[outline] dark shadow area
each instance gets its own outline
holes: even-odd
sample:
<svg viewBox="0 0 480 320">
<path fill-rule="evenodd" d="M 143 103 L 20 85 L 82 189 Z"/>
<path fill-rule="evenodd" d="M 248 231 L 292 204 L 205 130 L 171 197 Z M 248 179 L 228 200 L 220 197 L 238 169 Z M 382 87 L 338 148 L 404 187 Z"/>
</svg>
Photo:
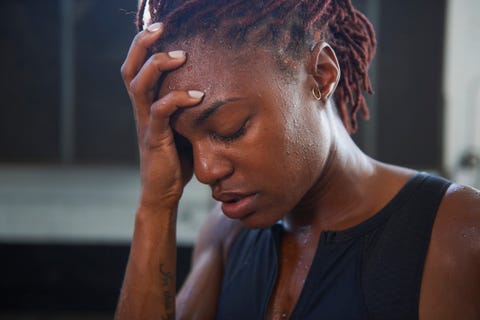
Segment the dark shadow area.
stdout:
<svg viewBox="0 0 480 320">
<path fill-rule="evenodd" d="M 0 274 L 4 275 L 0 279 L 0 311 L 7 312 L 21 311 L 26 313 L 33 312 L 40 314 L 77 312 L 108 313 L 112 314 L 117 302 L 129 252 L 129 245 L 101 245 L 97 244 L 85 245 L 72 244 L 54 245 L 28 244 L 0 244 L 0 252 L 2 252 L 2 262 L 0 266 Z M 177 250 L 177 282 L 180 286 L 184 281 L 190 266 L 192 248 L 179 246 Z"/>
</svg>

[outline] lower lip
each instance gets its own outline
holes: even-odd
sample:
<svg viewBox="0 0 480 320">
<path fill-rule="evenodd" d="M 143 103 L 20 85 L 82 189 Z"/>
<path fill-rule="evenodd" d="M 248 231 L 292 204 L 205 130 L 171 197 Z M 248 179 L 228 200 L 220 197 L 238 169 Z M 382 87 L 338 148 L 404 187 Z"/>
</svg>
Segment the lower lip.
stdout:
<svg viewBox="0 0 480 320">
<path fill-rule="evenodd" d="M 243 198 L 237 202 L 233 203 L 222 202 L 222 210 L 224 214 L 230 218 L 235 219 L 240 219 L 245 217 L 252 211 L 253 207 L 253 203 L 255 200 L 256 193 Z"/>
</svg>

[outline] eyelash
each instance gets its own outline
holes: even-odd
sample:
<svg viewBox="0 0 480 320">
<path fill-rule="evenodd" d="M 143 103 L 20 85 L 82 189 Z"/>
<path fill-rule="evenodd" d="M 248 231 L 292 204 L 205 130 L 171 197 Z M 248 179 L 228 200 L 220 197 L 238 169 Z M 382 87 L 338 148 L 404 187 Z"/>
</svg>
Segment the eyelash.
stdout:
<svg viewBox="0 0 480 320">
<path fill-rule="evenodd" d="M 214 133 L 213 135 L 215 139 L 216 139 L 223 142 L 231 142 L 239 138 L 245 134 L 247 122 L 245 122 L 242 126 L 241 128 L 231 135 L 227 136 L 222 136 Z"/>
</svg>

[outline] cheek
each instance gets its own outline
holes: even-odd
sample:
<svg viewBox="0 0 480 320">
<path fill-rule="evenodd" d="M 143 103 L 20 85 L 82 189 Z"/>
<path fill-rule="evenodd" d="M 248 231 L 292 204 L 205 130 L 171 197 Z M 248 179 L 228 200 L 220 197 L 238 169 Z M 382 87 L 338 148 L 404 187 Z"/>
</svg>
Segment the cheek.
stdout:
<svg viewBox="0 0 480 320">
<path fill-rule="evenodd" d="M 287 172 L 294 171 L 290 162 L 290 144 L 286 136 L 285 128 L 277 121 L 271 117 L 261 114 L 257 114 L 250 125 L 246 130 L 245 136 L 240 140 L 238 145 L 225 149 L 235 166 L 235 170 L 240 179 L 245 181 L 246 183 L 254 185 L 260 188 L 274 189 L 284 183 L 284 176 Z"/>
<path fill-rule="evenodd" d="M 299 128 L 295 126 L 293 121 L 288 121 L 284 115 L 265 117 L 266 122 L 256 128 L 252 135 L 252 139 L 250 147 L 251 153 L 247 156 L 251 165 L 256 167 L 250 172 L 256 172 L 253 178 L 263 185 L 268 187 L 271 192 L 282 194 L 282 196 L 287 196 L 284 189 L 291 189 L 290 185 L 299 185 L 304 178 L 304 174 L 299 175 L 304 169 L 305 162 L 303 158 L 304 148 L 304 139 L 299 136 Z"/>
<path fill-rule="evenodd" d="M 299 194 L 302 195 L 310 189 L 320 176 L 329 153 L 330 138 L 329 140 L 328 130 L 322 130 L 324 124 L 318 113 L 314 112 L 303 112 L 291 113 L 285 128 L 285 154 L 286 156 L 284 161 L 285 171 L 289 173 L 290 189 Z"/>
</svg>

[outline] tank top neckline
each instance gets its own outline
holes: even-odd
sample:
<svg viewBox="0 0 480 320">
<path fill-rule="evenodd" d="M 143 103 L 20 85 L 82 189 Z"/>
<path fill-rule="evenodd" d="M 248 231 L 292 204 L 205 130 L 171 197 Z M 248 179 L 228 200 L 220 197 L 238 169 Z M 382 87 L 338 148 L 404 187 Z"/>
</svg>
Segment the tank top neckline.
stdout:
<svg viewBox="0 0 480 320">
<path fill-rule="evenodd" d="M 349 240 L 366 234 L 377 228 L 386 222 L 387 222 L 391 215 L 405 204 L 415 192 L 415 191 L 423 182 L 428 176 L 428 174 L 424 172 L 418 172 L 410 178 L 393 198 L 381 209 L 375 214 L 361 223 L 346 229 L 337 231 L 327 230 L 321 232 L 319 244 L 331 244 Z M 282 221 L 278 221 L 273 227 L 272 233 L 278 233 L 278 237 L 283 232 L 284 228 Z"/>
</svg>

